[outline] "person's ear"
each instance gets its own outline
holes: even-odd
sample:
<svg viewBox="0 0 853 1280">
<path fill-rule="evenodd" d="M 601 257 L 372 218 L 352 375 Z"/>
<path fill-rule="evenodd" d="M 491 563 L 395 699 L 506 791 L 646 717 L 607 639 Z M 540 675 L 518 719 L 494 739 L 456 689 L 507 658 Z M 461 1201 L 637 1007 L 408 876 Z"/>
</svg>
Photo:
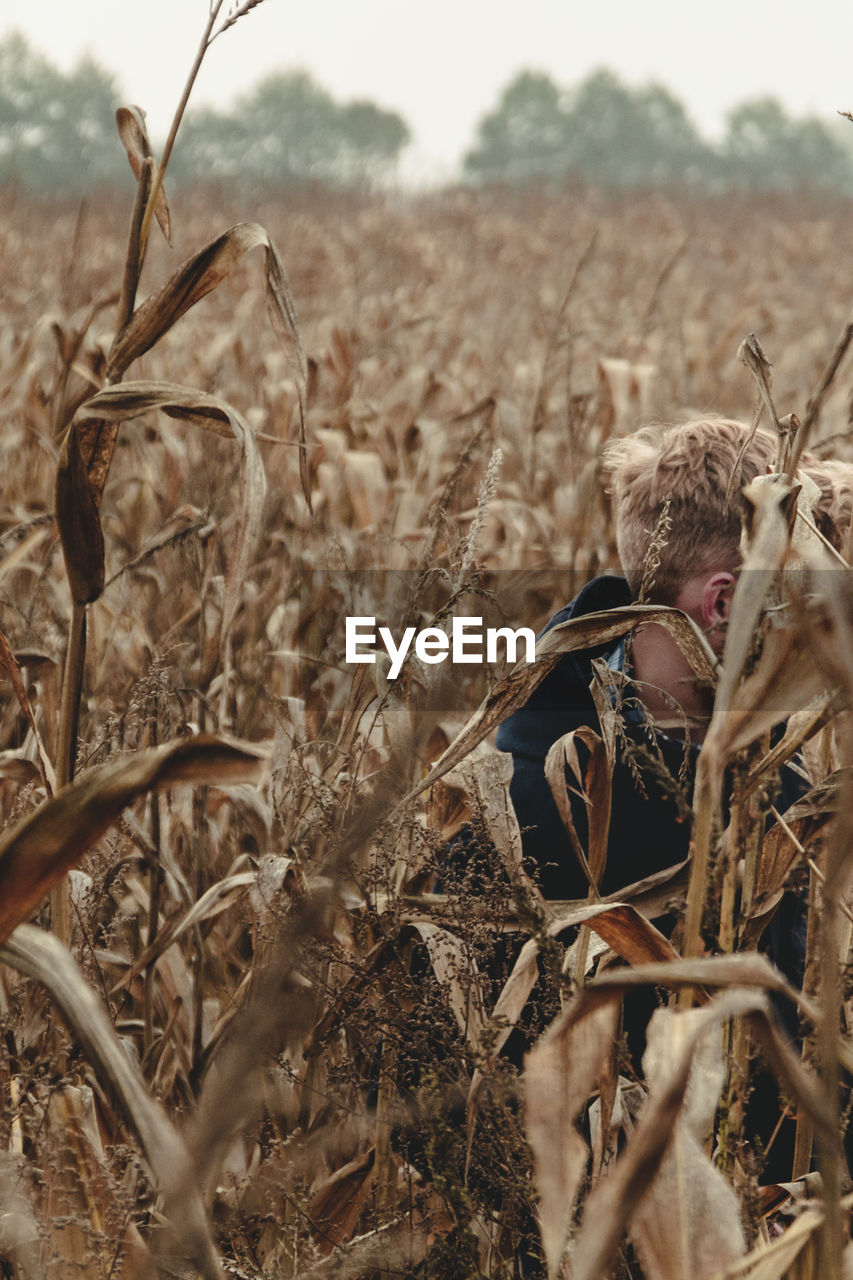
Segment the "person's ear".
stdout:
<svg viewBox="0 0 853 1280">
<path fill-rule="evenodd" d="M 719 571 L 708 577 L 703 585 L 701 608 L 702 621 L 705 630 L 710 631 L 719 627 L 728 620 L 735 580 L 734 576 L 729 572 Z"/>
</svg>

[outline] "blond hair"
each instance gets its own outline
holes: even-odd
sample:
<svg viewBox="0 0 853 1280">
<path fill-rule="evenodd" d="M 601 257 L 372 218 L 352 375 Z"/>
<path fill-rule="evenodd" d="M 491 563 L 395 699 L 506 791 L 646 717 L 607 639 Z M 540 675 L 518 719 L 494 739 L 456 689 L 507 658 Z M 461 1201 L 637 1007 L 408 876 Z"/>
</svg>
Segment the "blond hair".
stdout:
<svg viewBox="0 0 853 1280">
<path fill-rule="evenodd" d="M 650 596 L 659 603 L 673 603 L 682 584 L 694 575 L 716 569 L 732 571 L 738 566 L 743 487 L 772 464 L 776 450 L 776 439 L 765 430 L 757 430 L 750 441 L 749 427 L 729 419 L 708 417 L 661 429 L 645 428 L 609 443 L 603 453 L 604 470 L 613 499 L 617 546 L 624 573 L 635 597 L 643 580 L 645 560 L 664 509 L 668 512 L 666 541 L 655 546 L 656 564 Z"/>
<path fill-rule="evenodd" d="M 813 520 L 820 533 L 839 551 L 843 551 L 853 515 L 853 463 L 832 459 L 821 460 L 806 458 L 804 469 L 820 488 L 821 494 L 812 511 Z"/>
</svg>

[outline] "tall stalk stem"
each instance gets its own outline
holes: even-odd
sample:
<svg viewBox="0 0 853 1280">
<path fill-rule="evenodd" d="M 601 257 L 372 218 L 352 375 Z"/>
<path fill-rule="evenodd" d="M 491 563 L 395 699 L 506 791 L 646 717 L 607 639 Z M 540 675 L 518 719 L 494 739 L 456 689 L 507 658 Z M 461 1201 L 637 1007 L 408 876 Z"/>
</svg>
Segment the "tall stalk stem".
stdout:
<svg viewBox="0 0 853 1280">
<path fill-rule="evenodd" d="M 180 100 L 173 119 L 160 162 L 156 168 L 139 237 L 138 277 L 141 273 L 157 201 L 161 190 L 166 170 L 188 102 L 203 60 L 211 42 L 212 34 L 224 0 L 216 0 L 211 6 L 208 20 Z"/>
<path fill-rule="evenodd" d="M 78 737 L 79 718 L 86 650 L 86 605 L 73 602 L 63 678 L 60 712 L 60 723 L 57 762 L 57 788 L 61 789 L 73 781 Z M 53 933 L 66 946 L 70 945 L 71 933 L 70 906 L 67 876 L 63 878 L 51 891 L 51 925 Z"/>
</svg>

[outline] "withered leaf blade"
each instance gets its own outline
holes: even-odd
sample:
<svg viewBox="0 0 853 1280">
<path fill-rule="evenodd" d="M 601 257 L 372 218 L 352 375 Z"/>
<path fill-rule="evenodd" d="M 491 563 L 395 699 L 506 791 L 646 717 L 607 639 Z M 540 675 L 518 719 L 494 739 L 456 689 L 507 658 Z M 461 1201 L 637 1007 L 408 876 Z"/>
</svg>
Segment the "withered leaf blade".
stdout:
<svg viewBox="0 0 853 1280">
<path fill-rule="evenodd" d="M 83 605 L 98 599 L 103 590 L 105 577 L 105 545 L 95 495 L 90 483 L 76 428 L 73 422 L 65 436 L 58 461 L 56 485 L 56 515 L 71 594 L 76 604 Z"/>
<path fill-rule="evenodd" d="M 577 858 L 588 880 L 591 892 L 597 897 L 599 884 L 605 866 L 610 819 L 612 769 L 603 739 L 589 726 L 582 726 L 564 735 L 554 743 L 547 754 L 544 767 L 546 779 Z M 585 854 L 575 826 L 565 774 L 566 766 L 570 769 L 586 802 L 589 839 L 589 858 Z M 585 771 L 581 768 L 576 741 L 581 741 L 590 753 Z"/>
<path fill-rule="evenodd" d="M 122 332 L 116 336 L 109 358 L 109 366 L 114 373 L 121 374 L 137 358 L 148 350 L 197 302 L 218 286 L 237 265 L 245 254 L 254 247 L 264 246 L 266 261 L 266 297 L 274 328 L 283 345 L 301 400 L 304 400 L 307 377 L 307 367 L 295 308 L 283 264 L 264 227 L 253 223 L 240 223 L 228 230 L 183 264 L 158 292 L 140 305 Z"/>
<path fill-rule="evenodd" d="M 572 1219 L 575 1202 L 588 1155 L 588 1147 L 574 1125 L 612 1048 L 618 1021 L 618 1001 L 612 1000 L 574 1021 L 568 1010 L 549 1027 L 527 1056 L 523 1077 L 525 1104 L 525 1127 L 532 1152 L 539 1201 L 541 1233 L 549 1277 L 556 1276 Z"/>
<path fill-rule="evenodd" d="M 755 987 L 785 995 L 815 1027 L 821 1022 L 821 1014 L 809 997 L 793 986 L 764 955 L 752 952 L 693 958 L 678 958 L 667 963 L 643 963 L 637 967 L 608 971 L 595 978 L 584 990 L 583 995 L 594 1002 L 607 997 L 614 991 L 623 992 L 633 987 L 644 985 L 659 985 L 677 990 L 682 987 L 709 988 Z M 843 1038 L 838 1045 L 839 1059 L 847 1070 L 853 1071 L 853 1051 Z M 785 1070 L 789 1070 L 786 1057 Z"/>
<path fill-rule="evenodd" d="M 88 772 L 9 830 L 0 843 L 0 941 L 5 940 L 16 926 L 34 911 L 55 882 L 61 878 L 116 820 L 123 809 L 141 795 L 153 789 L 181 782 L 209 784 L 258 781 L 264 770 L 266 754 L 256 746 L 205 735 L 166 744 L 106 763 Z"/>
<path fill-rule="evenodd" d="M 646 1280 L 679 1280 L 688 1275 L 694 1280 L 709 1280 L 745 1254 L 745 1242 L 740 1220 L 740 1206 L 734 1188 L 712 1164 L 702 1145 L 711 1129 L 725 1079 L 719 1023 L 702 1036 L 694 1052 L 684 1102 L 674 1128 L 672 1140 L 655 1179 L 632 1218 L 629 1230 Z M 678 1013 L 658 1008 L 652 1016 L 646 1031 L 647 1046 L 643 1059 L 643 1074 L 653 1099 L 665 1088 L 673 1062 L 677 1063 L 694 1025 L 706 1015 L 704 1009 Z"/>
<path fill-rule="evenodd" d="M 551 937 L 558 937 L 569 929 L 587 926 L 630 965 L 664 964 L 680 959 L 673 947 L 662 933 L 630 903 L 604 903 L 598 902 L 581 906 L 548 923 L 546 933 Z M 497 1057 L 517 1023 L 538 978 L 538 958 L 540 947 L 538 939 L 532 937 L 524 944 L 490 1015 L 492 1025 L 491 1056 Z M 467 1121 L 470 1145 L 484 1078 L 479 1066 L 474 1073 L 467 1100 Z M 583 1009 L 595 1007 L 602 1002 L 594 996 Z M 621 995 L 621 990 L 614 990 L 614 995 Z M 602 999 L 607 1000 L 610 994 L 605 993 Z"/>
<path fill-rule="evenodd" d="M 217 396 L 168 382 L 130 381 L 120 385 L 104 388 L 79 407 L 71 432 L 91 421 L 115 424 L 132 419 L 146 412 L 158 410 L 172 418 L 187 421 L 227 437 L 235 438 L 241 447 L 241 502 L 238 514 L 235 548 L 228 567 L 221 633 L 227 634 L 236 609 L 240 591 L 259 532 L 266 489 L 266 478 L 254 433 L 244 418 L 228 403 Z M 101 577 L 99 594 L 103 587 L 103 541 L 101 537 Z"/>
<path fill-rule="evenodd" d="M 150 348 L 199 300 L 214 289 L 234 268 L 248 251 L 257 246 L 264 247 L 266 270 L 266 300 L 273 327 L 283 347 L 297 393 L 299 462 L 301 486 L 310 512 L 312 507 L 307 452 L 305 405 L 307 390 L 307 364 L 294 303 L 283 264 L 275 247 L 264 228 L 254 223 L 240 223 L 231 228 L 183 264 L 158 292 L 139 306 L 126 326 L 116 337 L 109 356 L 108 367 L 113 380 L 117 380 L 134 360 Z"/>
<path fill-rule="evenodd" d="M 664 626 L 673 636 L 701 681 L 713 686 L 717 678 L 717 663 L 708 642 L 687 615 L 670 607 L 654 605 L 631 605 L 588 614 L 559 624 L 537 640 L 535 662 L 528 664 L 521 661 L 489 693 L 457 736 L 425 777 L 401 802 L 401 806 L 410 802 L 463 760 L 499 724 L 523 704 L 565 654 L 607 643 L 629 633 L 638 626 L 652 623 Z"/>
<path fill-rule="evenodd" d="M 667 938 L 640 912 L 629 903 L 611 905 L 590 914 L 585 923 L 618 955 L 632 965 L 673 961 L 680 958 Z"/>
<path fill-rule="evenodd" d="M 775 426 L 778 421 L 771 391 L 772 381 L 772 366 L 755 334 L 750 332 L 740 345 L 738 352 L 738 358 L 752 373 L 757 385 L 771 424 Z M 751 442 L 757 427 L 757 422 L 753 428 L 749 438 Z M 740 469 L 736 466 L 733 470 L 733 477 Z M 741 456 L 746 449 L 744 445 Z"/>
<path fill-rule="evenodd" d="M 167 922 L 159 931 L 154 941 L 135 958 L 120 981 L 113 986 L 111 994 L 128 987 L 135 977 L 151 965 L 170 947 L 189 931 L 192 927 L 217 915 L 231 905 L 238 893 L 242 890 L 257 883 L 257 873 L 252 871 L 238 873 L 225 877 L 210 887 L 182 917 Z"/>
<path fill-rule="evenodd" d="M 336 1246 L 350 1239 L 360 1218 L 376 1179 L 376 1148 L 372 1147 L 327 1177 L 313 1195 L 309 1207 L 310 1220 L 318 1226 L 318 1250 L 326 1256 Z"/>
<path fill-rule="evenodd" d="M 551 911 L 541 892 L 524 867 L 522 841 L 518 820 L 509 795 L 509 787 L 513 770 L 512 760 L 506 753 L 491 749 L 485 754 L 469 762 L 473 789 L 478 799 L 488 833 L 500 857 L 512 885 L 519 888 L 533 902 L 546 918 L 550 918 Z"/>
<path fill-rule="evenodd" d="M 797 843 L 804 845 L 809 853 L 812 842 L 825 839 L 838 812 L 840 800 L 847 777 L 847 770 L 838 770 L 824 779 L 784 813 L 784 823 L 775 823 L 765 836 L 756 880 L 755 897 L 756 913 L 765 910 L 769 899 L 781 891 L 790 868 L 800 855 Z"/>
<path fill-rule="evenodd" d="M 823 1224 L 824 1216 L 817 1208 L 809 1206 L 778 1237 L 767 1243 L 762 1240 L 752 1252 L 719 1275 L 719 1280 L 784 1280 L 788 1277 L 815 1277 L 820 1275 L 817 1258 L 811 1253 L 816 1236 Z M 848 1274 L 853 1258 L 853 1248 L 848 1244 L 844 1253 L 844 1275 Z M 853 1197 L 847 1195 L 841 1202 L 842 1209 L 848 1213 L 853 1206 Z M 793 1264 L 801 1257 L 805 1265 L 795 1269 Z"/>
<path fill-rule="evenodd" d="M 727 755 L 737 751 L 795 713 L 802 710 L 825 690 L 827 683 L 826 673 L 821 671 L 815 657 L 794 628 L 777 628 L 768 634 L 756 669 L 733 691 L 724 727 L 721 731 L 720 749 Z"/>
<path fill-rule="evenodd" d="M 781 483 L 764 483 L 773 477 L 759 477 L 744 490 L 756 510 L 754 533 L 733 595 L 722 666 L 708 737 L 716 741 L 726 737 L 725 724 L 734 691 L 741 677 L 754 641 L 755 631 L 765 607 L 768 595 L 777 581 L 777 574 L 788 552 L 791 533 L 785 507 L 791 500 L 792 487 Z"/>
<path fill-rule="evenodd" d="M 20 707 L 33 734 L 39 755 L 39 770 L 47 792 L 51 794 L 56 788 L 56 779 L 53 767 L 45 749 L 33 712 L 18 662 L 4 634 L 0 630 L 0 672 L 5 671 L 12 685 Z"/>
<path fill-rule="evenodd" d="M 116 122 L 119 136 L 127 154 L 134 176 L 139 179 L 143 163 L 147 159 L 153 159 L 153 153 L 145 121 L 145 113 L 140 107 L 132 105 L 118 108 L 116 112 Z M 161 183 L 154 211 L 165 239 L 171 246 L 171 228 L 169 207 L 164 187 Z"/>
<path fill-rule="evenodd" d="M 82 417 L 78 414 L 75 425 L 80 453 L 85 466 L 94 504 L 99 511 L 104 490 L 111 465 L 119 430 L 119 422 Z"/>
<path fill-rule="evenodd" d="M 0 949 L 0 961 L 45 985 L 106 1090 L 118 1101 L 128 1124 L 138 1138 L 170 1218 L 175 1236 L 171 1244 L 193 1261 L 206 1280 L 221 1280 L 222 1272 L 210 1234 L 202 1199 L 195 1181 L 189 1154 L 182 1138 L 168 1120 L 159 1103 L 150 1096 L 138 1070 L 122 1047 L 95 993 L 66 948 L 56 937 L 30 925 L 20 924 Z"/>
<path fill-rule="evenodd" d="M 39 767 L 20 750 L 2 750 L 0 754 L 0 779 L 4 778 L 20 783 L 43 780 Z"/>
<path fill-rule="evenodd" d="M 597 1280 L 607 1274 L 628 1223 L 655 1179 L 675 1133 L 676 1123 L 685 1098 L 694 1054 L 704 1034 L 724 1018 L 747 1014 L 764 1007 L 764 997 L 750 992 L 734 991 L 718 998 L 704 1009 L 696 1011 L 689 1034 L 663 1085 L 649 1100 L 615 1169 L 598 1184 L 589 1197 L 572 1258 L 572 1280 Z M 653 1273 L 654 1280 L 659 1280 L 660 1273 Z M 711 1280 L 706 1272 L 702 1280 Z"/>
</svg>

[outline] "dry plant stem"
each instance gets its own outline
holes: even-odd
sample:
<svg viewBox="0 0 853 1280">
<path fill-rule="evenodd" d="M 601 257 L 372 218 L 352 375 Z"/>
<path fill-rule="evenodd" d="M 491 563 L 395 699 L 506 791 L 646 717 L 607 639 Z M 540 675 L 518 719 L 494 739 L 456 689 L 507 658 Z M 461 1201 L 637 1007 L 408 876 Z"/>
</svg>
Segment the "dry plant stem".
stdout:
<svg viewBox="0 0 853 1280">
<path fill-rule="evenodd" d="M 151 836 L 153 851 L 150 868 L 147 947 L 151 948 L 155 942 L 159 926 L 161 887 L 161 865 L 160 861 L 161 831 L 159 794 L 155 790 L 151 797 Z M 143 1053 L 147 1056 L 150 1052 L 153 1042 L 153 1004 L 156 961 L 152 961 L 145 971 L 143 990 Z M 159 700 L 155 692 L 152 714 L 152 746 L 158 746 L 158 710 Z"/>
<path fill-rule="evenodd" d="M 742 796 L 743 784 L 741 784 L 736 802 L 737 834 L 736 854 L 743 857 L 744 867 L 741 906 L 741 915 L 744 920 L 751 916 L 754 900 L 757 874 L 763 836 L 764 822 L 761 814 L 752 812 L 749 800 Z M 770 750 L 769 734 L 765 734 L 761 741 L 757 759 L 762 759 Z"/>
<path fill-rule="evenodd" d="M 736 917 L 736 906 L 738 879 L 736 860 L 730 849 L 726 856 L 721 892 L 720 923 L 718 939 L 721 950 L 725 953 L 732 953 L 735 949 Z"/>
<path fill-rule="evenodd" d="M 710 854 L 717 779 L 716 754 L 707 740 L 697 766 L 694 807 L 694 834 L 691 848 L 692 861 L 685 917 L 683 954 L 687 959 L 701 955 L 703 950 L 701 928 L 709 876 Z M 684 988 L 679 996 L 679 1008 L 688 1009 L 693 1006 L 693 988 Z"/>
<path fill-rule="evenodd" d="M 139 235 L 137 279 L 141 274 L 157 200 L 162 187 L 164 177 L 182 119 L 203 60 L 208 49 L 215 24 L 223 4 L 223 0 L 215 0 L 210 9 L 208 20 L 182 95 L 170 128 L 161 159 L 156 168 Z"/>
<path fill-rule="evenodd" d="M 564 329 L 569 306 L 580 276 L 593 253 L 599 233 L 596 228 L 576 264 L 561 305 L 557 320 L 547 346 L 533 410 L 530 437 L 530 450 L 528 462 L 528 482 L 532 493 L 535 477 L 538 448 L 538 435 L 544 425 L 545 419 L 545 403 L 547 392 L 547 380 L 549 367 L 559 347 L 561 335 Z"/>
<path fill-rule="evenodd" d="M 194 929 L 196 945 L 193 963 L 193 993 L 191 1060 L 192 1081 L 193 1087 L 198 1083 L 202 1067 L 205 954 L 204 939 L 199 922 Z M 208 802 L 208 789 L 200 786 L 195 792 L 193 798 L 194 831 L 193 836 L 193 854 L 195 866 L 195 900 L 199 900 L 204 892 L 203 849 L 202 831 L 206 830 L 206 817 Z M 198 719 L 200 729 L 204 732 L 206 721 L 204 700 L 199 698 Z"/>
<path fill-rule="evenodd" d="M 821 411 L 823 404 L 853 337 L 853 310 L 848 316 L 818 385 L 809 400 L 805 419 L 798 431 L 788 465 L 787 480 L 792 482 L 809 435 Z"/>
<path fill-rule="evenodd" d="M 59 790 L 74 780 L 80 704 L 86 651 L 86 605 L 73 602 L 62 689 L 57 766 L 57 786 Z M 70 905 L 67 876 L 51 890 L 51 930 L 64 945 L 70 946 L 71 934 Z"/>
<path fill-rule="evenodd" d="M 729 1021 L 723 1029 L 723 1043 L 724 1061 L 728 1063 L 726 1091 L 721 1102 L 719 1125 L 719 1167 L 728 1173 L 732 1171 L 734 1153 L 731 1149 L 729 1138 L 738 1133 L 738 1114 L 742 1112 L 742 1091 L 739 1099 L 736 1090 L 735 1074 L 740 1072 L 742 1059 L 738 1052 L 739 1039 L 738 1030 L 743 1024 Z M 737 923 L 736 903 L 738 886 L 737 859 L 731 846 L 726 853 L 721 895 L 720 921 L 718 940 L 722 951 L 731 955 L 735 950 Z M 743 1079 L 741 1075 L 740 1082 L 742 1090 Z"/>
<path fill-rule="evenodd" d="M 747 1024 L 744 1019 L 736 1018 L 731 1025 L 731 1064 L 729 1072 L 728 1111 L 728 1119 L 729 1129 L 732 1134 L 738 1136 L 743 1133 L 744 1115 L 744 1102 L 749 1080 L 749 1056 L 750 1040 Z"/>
<path fill-rule="evenodd" d="M 823 877 L 813 869 L 810 876 L 805 969 L 803 990 L 810 999 L 817 996 L 818 977 L 818 944 L 822 914 Z M 795 1132 L 795 1141 L 792 1178 L 802 1177 L 810 1171 L 814 1141 L 814 1125 L 811 1118 L 802 1109 L 798 1109 Z M 813 1071 L 814 1047 L 814 1036 L 804 1036 L 801 1054 L 803 1065 L 806 1069 Z"/>
<path fill-rule="evenodd" d="M 825 882 L 823 886 L 819 969 L 821 1016 L 817 1034 L 817 1047 L 821 1083 L 828 1112 L 836 1121 L 832 1138 L 817 1131 L 818 1162 L 822 1180 L 825 1218 L 821 1236 L 822 1275 L 828 1280 L 841 1280 L 843 1270 L 842 1257 L 843 1220 L 840 1210 L 842 1154 L 838 1136 L 840 1132 L 839 1099 L 840 1072 L 839 1067 L 839 1012 L 843 1000 L 839 963 L 840 926 L 838 904 L 848 880 L 847 864 L 853 829 L 851 784 L 848 780 L 841 798 L 838 821 L 826 853 Z M 848 726 L 841 759 L 849 761 L 853 752 L 853 743 Z"/>
<path fill-rule="evenodd" d="M 688 234 L 680 242 L 667 260 L 659 274 L 640 322 L 639 331 L 645 337 L 657 310 L 659 302 L 668 281 L 690 244 L 692 236 Z"/>
<path fill-rule="evenodd" d="M 806 850 L 780 814 L 774 808 L 772 812 L 810 868 L 809 910 L 808 919 L 806 972 L 804 976 L 804 990 L 810 997 L 815 994 L 812 978 L 816 962 L 816 944 L 819 931 L 818 922 L 822 917 L 821 905 L 825 884 L 824 874 L 813 860 L 807 856 Z M 792 1179 L 801 1178 L 809 1172 L 814 1140 L 814 1126 L 809 1116 L 800 1110 L 797 1116 Z M 839 899 L 837 904 L 838 908 L 848 921 L 853 923 L 853 915 L 846 903 Z M 804 1040 L 802 1054 L 804 1064 L 810 1063 L 812 1055 L 809 1040 Z"/>
<path fill-rule="evenodd" d="M 396 1195 L 396 1173 L 391 1146 L 391 1137 L 395 1104 L 397 1100 L 395 1081 L 397 1069 L 397 1058 L 396 1049 L 388 1035 L 383 1038 L 381 1053 L 380 1074 L 376 1114 L 375 1160 L 376 1173 L 377 1204 L 380 1211 L 393 1211 Z"/>
</svg>

